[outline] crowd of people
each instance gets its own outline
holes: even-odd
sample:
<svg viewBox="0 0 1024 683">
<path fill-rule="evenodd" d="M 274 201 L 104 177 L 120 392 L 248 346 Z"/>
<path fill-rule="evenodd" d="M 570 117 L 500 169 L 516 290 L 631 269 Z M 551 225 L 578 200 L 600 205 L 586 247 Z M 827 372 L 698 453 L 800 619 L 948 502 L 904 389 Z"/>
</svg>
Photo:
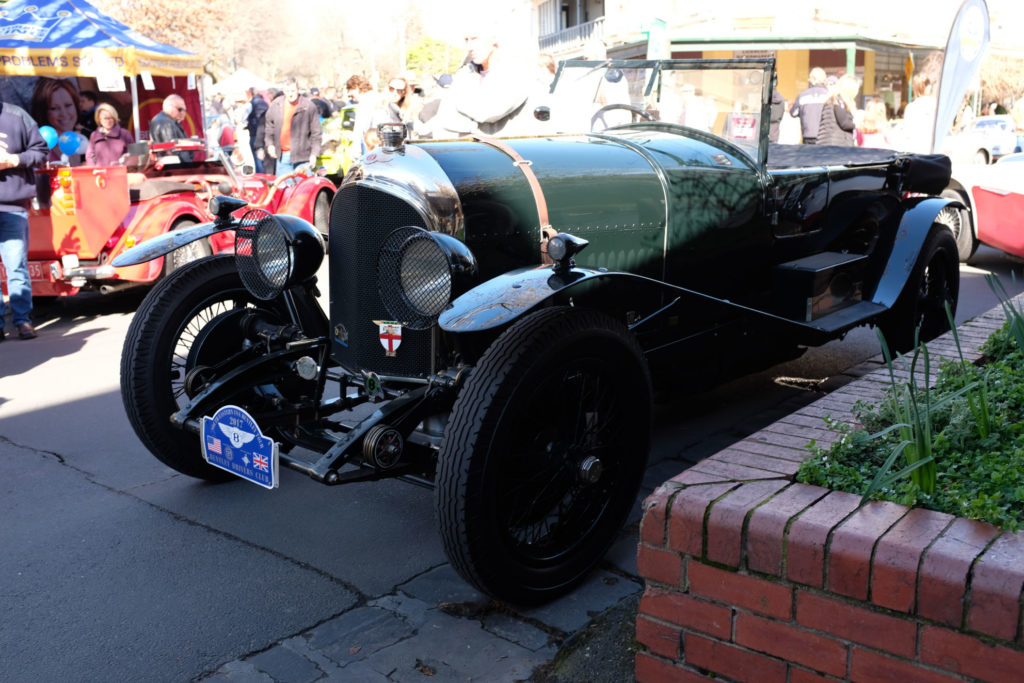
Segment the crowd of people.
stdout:
<svg viewBox="0 0 1024 683">
<path fill-rule="evenodd" d="M 809 144 L 858 146 L 921 153 L 932 153 L 932 136 L 936 112 L 936 84 L 931 76 L 919 72 L 911 81 L 911 98 L 896 110 L 878 96 L 866 95 L 862 97 L 863 107 L 857 107 L 860 82 L 851 74 L 827 75 L 824 69 L 815 66 L 810 72 L 807 87 L 785 108 L 785 100 L 777 112 L 773 102 L 773 126 L 786 113 L 800 124 L 793 126 L 789 135 L 784 135 L 772 141 Z M 965 102 L 954 128 L 961 127 L 974 116 L 974 111 L 969 102 Z M 1001 104 L 993 103 L 984 108 L 983 114 L 1009 113 Z M 1024 99 L 1019 103 L 1020 117 L 1024 121 Z"/>
<path fill-rule="evenodd" d="M 492 34 L 466 37 L 467 54 L 463 65 L 453 74 L 421 77 L 411 70 L 391 77 L 379 92 L 363 74 L 352 75 L 341 89 L 330 87 L 300 92 L 294 79 L 286 82 L 281 89 L 249 89 L 243 93 L 222 93 L 208 102 L 208 109 L 220 128 L 232 127 L 235 135 L 235 161 L 259 171 L 281 174 L 331 157 L 341 167 L 379 146 L 378 125 L 386 123 L 404 124 L 410 139 L 449 138 L 472 135 L 513 135 L 527 132 L 533 109 L 527 103 L 533 95 L 548 91 L 556 69 L 553 56 L 542 54 L 525 69 L 519 55 L 508 54 Z M 338 150 L 354 143 L 354 149 Z"/>
<path fill-rule="evenodd" d="M 208 143 L 228 151 L 237 166 L 279 176 L 326 164 L 337 179 L 358 158 L 379 146 L 378 125 L 403 124 L 410 139 L 529 134 L 533 131 L 534 97 L 547 93 L 556 72 L 555 60 L 548 53 L 524 59 L 522 53 L 505 50 L 493 33 L 466 37 L 466 59 L 455 73 L 421 78 L 411 71 L 390 78 L 379 92 L 363 74 L 352 75 L 342 87 L 302 90 L 293 78 L 279 88 L 249 88 L 243 93 L 221 93 L 200 104 L 197 97 L 172 93 L 163 97 L 159 111 L 142 129 L 152 145 L 176 141 L 205 129 Z M 3 101 L 0 121 L 0 257 L 5 267 L 13 322 L 20 339 L 36 337 L 29 318 L 31 294 L 26 262 L 27 210 L 39 187 L 32 168 L 48 161 L 72 165 L 114 165 L 122 162 L 136 138 L 120 121 L 126 106 L 100 98 L 95 91 L 76 89 L 69 79 L 40 77 L 33 86 L 30 107 Z M 790 102 L 774 89 L 770 109 L 771 142 L 875 147 L 929 153 L 936 104 L 932 79 L 920 73 L 913 79 L 911 100 L 897 114 L 879 96 L 858 97 L 861 83 L 851 74 L 829 75 L 819 66 L 809 72 L 808 86 Z M 689 84 L 683 84 L 673 101 L 661 101 L 662 113 L 678 110 L 671 120 L 709 131 L 716 116 L 714 107 Z M 605 59 L 603 46 L 588 45 L 583 58 Z M 180 162 L 193 162 L 193 152 L 175 150 Z M 4 341 L 4 303 L 0 299 L 0 341 Z M 893 127 L 893 115 L 903 117 L 899 128 Z"/>
</svg>

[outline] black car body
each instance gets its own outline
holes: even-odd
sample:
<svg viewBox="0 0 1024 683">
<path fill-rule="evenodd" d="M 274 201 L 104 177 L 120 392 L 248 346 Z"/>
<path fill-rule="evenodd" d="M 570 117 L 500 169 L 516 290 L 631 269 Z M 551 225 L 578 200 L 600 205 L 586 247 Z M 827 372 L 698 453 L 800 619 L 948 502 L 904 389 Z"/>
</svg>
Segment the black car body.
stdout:
<svg viewBox="0 0 1024 683">
<path fill-rule="evenodd" d="M 212 466 L 203 424 L 227 405 L 239 407 L 280 449 L 280 462 L 327 484 L 401 475 L 432 486 L 447 555 L 463 577 L 487 593 L 516 602 L 540 602 L 570 590 L 600 561 L 635 501 L 649 448 L 651 400 L 655 386 L 690 388 L 785 359 L 865 324 L 880 325 L 898 349 L 946 330 L 945 303 L 957 304 L 957 243 L 936 217 L 950 201 L 933 197 L 950 180 L 948 159 L 851 148 L 768 145 L 768 111 L 774 65 L 771 60 L 563 62 L 550 95 L 528 105 L 538 134 L 528 137 L 407 143 L 402 128 L 380 130 L 385 145 L 353 166 L 333 201 L 329 234 L 330 311 L 326 316 L 313 297 L 323 247 L 315 230 L 297 219 L 264 215 L 229 221 L 240 203 L 223 197 L 214 209 L 223 219 L 194 229 L 197 236 L 236 227 L 236 255 L 205 260 L 153 290 L 132 324 L 122 364 L 122 394 L 137 434 L 157 457 L 180 471 L 209 480 L 232 476 Z M 140 259 L 162 253 L 158 242 Z"/>
</svg>

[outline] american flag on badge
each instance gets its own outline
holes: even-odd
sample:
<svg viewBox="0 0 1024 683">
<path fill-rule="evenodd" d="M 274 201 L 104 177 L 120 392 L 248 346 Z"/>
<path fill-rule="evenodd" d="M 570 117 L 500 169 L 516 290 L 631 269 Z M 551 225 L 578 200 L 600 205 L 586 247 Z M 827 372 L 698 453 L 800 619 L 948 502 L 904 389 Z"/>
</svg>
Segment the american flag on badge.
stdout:
<svg viewBox="0 0 1024 683">
<path fill-rule="evenodd" d="M 261 470 L 265 472 L 269 472 L 269 462 L 267 457 L 256 453 L 253 457 L 253 467 Z"/>
<path fill-rule="evenodd" d="M 221 440 L 218 438 L 211 438 L 207 443 L 207 447 L 208 451 L 220 455 L 222 454 Z"/>
</svg>

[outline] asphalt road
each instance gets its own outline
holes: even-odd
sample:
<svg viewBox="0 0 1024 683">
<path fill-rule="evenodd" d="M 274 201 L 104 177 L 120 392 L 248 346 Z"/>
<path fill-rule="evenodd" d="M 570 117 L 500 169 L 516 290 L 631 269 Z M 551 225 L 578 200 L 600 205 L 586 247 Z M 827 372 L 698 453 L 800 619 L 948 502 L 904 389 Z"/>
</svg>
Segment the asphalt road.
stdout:
<svg viewBox="0 0 1024 683">
<path fill-rule="evenodd" d="M 117 378 L 122 342 L 140 293 L 128 292 L 106 298 L 93 295 L 37 305 L 38 340 L 7 340 L 0 350 L 0 681 L 317 680 L 502 680 L 525 679 L 596 615 L 635 596 L 641 587 L 635 576 L 636 514 L 600 572 L 577 592 L 544 608 L 523 611 L 495 605 L 461 583 L 448 566 L 434 524 L 431 491 L 393 480 L 329 488 L 285 469 L 280 489 L 270 492 L 242 482 L 213 486 L 178 475 L 151 457 L 135 438 L 122 409 Z M 659 407 L 653 458 L 645 482 L 648 491 L 686 466 L 816 397 L 849 368 L 878 353 L 873 331 L 865 329 L 783 365 Z M 1015 294 L 1024 288 L 1009 272 L 1020 264 L 984 247 L 969 265 L 963 266 L 959 322 L 996 305 L 982 273 L 995 271 Z"/>
</svg>

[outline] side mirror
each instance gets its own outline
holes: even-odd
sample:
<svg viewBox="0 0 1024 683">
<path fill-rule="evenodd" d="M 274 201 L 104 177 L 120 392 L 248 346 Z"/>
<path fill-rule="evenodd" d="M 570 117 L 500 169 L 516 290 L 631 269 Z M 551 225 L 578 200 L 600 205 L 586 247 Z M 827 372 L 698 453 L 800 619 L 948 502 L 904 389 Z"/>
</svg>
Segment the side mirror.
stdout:
<svg viewBox="0 0 1024 683">
<path fill-rule="evenodd" d="M 535 119 L 539 121 L 545 122 L 550 120 L 551 114 L 550 107 L 541 105 L 535 108 L 533 114 Z"/>
<path fill-rule="evenodd" d="M 217 188 L 218 193 L 228 196 L 232 194 L 233 188 L 230 181 L 224 180 L 218 183 Z"/>
</svg>

